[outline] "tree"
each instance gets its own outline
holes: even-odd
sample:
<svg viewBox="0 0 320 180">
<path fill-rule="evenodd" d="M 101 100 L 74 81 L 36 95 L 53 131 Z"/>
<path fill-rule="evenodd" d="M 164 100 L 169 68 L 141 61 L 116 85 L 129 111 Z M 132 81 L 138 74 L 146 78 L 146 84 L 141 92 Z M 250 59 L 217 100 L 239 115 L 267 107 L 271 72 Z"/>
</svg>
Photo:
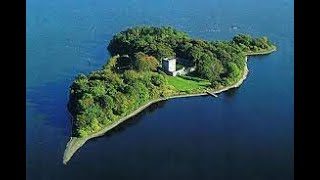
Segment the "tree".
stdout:
<svg viewBox="0 0 320 180">
<path fill-rule="evenodd" d="M 158 62 L 153 56 L 149 56 L 141 52 L 139 52 L 135 54 L 134 66 L 136 70 L 141 71 L 155 71 L 158 66 Z"/>
<path fill-rule="evenodd" d="M 236 35 L 233 39 L 233 40 L 236 44 L 240 44 L 240 43 L 246 46 L 249 46 L 251 44 L 251 40 L 252 38 L 248 35 L 243 34 L 240 34 Z"/>
<path fill-rule="evenodd" d="M 160 43 L 157 44 L 157 48 L 156 52 L 153 53 L 153 54 L 157 59 L 170 58 L 175 57 L 176 55 L 176 54 L 170 46 L 166 44 Z"/>
<path fill-rule="evenodd" d="M 227 69 L 230 79 L 236 79 L 240 74 L 240 70 L 236 64 L 232 62 L 228 62 L 227 65 Z"/>
<path fill-rule="evenodd" d="M 138 97 L 137 101 L 142 102 L 144 102 L 148 100 L 149 98 L 148 91 L 147 87 L 142 83 L 140 82 L 136 82 L 131 86 L 133 86 L 134 90 L 135 88 L 138 93 Z"/>
<path fill-rule="evenodd" d="M 117 92 L 114 98 L 113 114 L 114 113 L 116 115 L 120 115 L 124 114 L 127 110 L 129 106 L 128 101 L 126 97 L 123 93 Z"/>
<path fill-rule="evenodd" d="M 118 55 L 111 57 L 107 63 L 103 66 L 103 69 L 106 70 L 116 71 L 116 67 L 117 61 L 120 56 Z"/>
<path fill-rule="evenodd" d="M 98 97 L 104 95 L 106 93 L 105 86 L 103 82 L 104 81 L 96 80 L 92 80 L 94 81 L 90 81 L 90 91 L 94 97 Z"/>
<path fill-rule="evenodd" d="M 83 97 L 79 100 L 80 110 L 85 110 L 89 107 L 93 105 L 94 105 L 94 96 L 93 98 L 92 94 L 84 93 Z"/>
<path fill-rule="evenodd" d="M 101 107 L 101 108 L 106 109 L 112 109 L 114 105 L 114 103 L 112 97 L 108 95 L 101 95 L 103 96 L 99 96 L 99 103 Z"/>
<path fill-rule="evenodd" d="M 163 75 L 159 74 L 153 74 L 151 77 L 151 83 L 156 86 L 160 86 L 166 84 L 167 80 L 166 79 Z"/>
<path fill-rule="evenodd" d="M 212 67 L 211 72 L 212 70 L 212 74 L 209 80 L 212 82 L 214 81 L 218 81 L 220 80 L 220 76 L 223 71 L 223 66 L 221 62 L 222 61 L 217 60 L 219 59 L 213 58 L 211 66 Z"/>
<path fill-rule="evenodd" d="M 201 54 L 201 55 L 199 59 L 197 60 L 196 64 L 197 70 L 196 68 L 198 75 L 199 73 L 200 77 L 204 78 L 209 79 L 212 77 L 213 73 L 213 65 L 211 60 L 209 56 L 209 55 L 202 53 Z"/>
<path fill-rule="evenodd" d="M 124 83 L 129 84 L 131 84 L 138 80 L 139 78 L 140 77 L 138 72 L 134 70 L 128 70 L 124 72 L 123 75 L 123 79 Z"/>
</svg>

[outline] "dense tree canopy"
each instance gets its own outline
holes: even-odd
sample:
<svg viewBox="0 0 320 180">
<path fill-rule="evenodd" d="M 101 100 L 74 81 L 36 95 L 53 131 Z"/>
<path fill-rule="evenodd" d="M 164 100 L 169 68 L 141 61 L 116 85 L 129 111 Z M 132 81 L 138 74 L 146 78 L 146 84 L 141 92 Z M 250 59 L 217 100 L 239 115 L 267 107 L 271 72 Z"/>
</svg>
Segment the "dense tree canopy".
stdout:
<svg viewBox="0 0 320 180">
<path fill-rule="evenodd" d="M 123 31 L 113 37 L 108 47 L 108 49 L 111 55 L 115 55 L 118 54 L 122 55 L 126 54 L 130 56 L 137 52 L 142 52 L 155 57 L 159 59 L 166 57 L 173 57 L 177 54 L 173 51 L 178 45 L 178 44 L 187 40 L 191 38 L 185 33 L 178 31 L 170 27 L 161 27 L 163 28 L 155 27 L 150 27 L 144 26 L 142 27 L 138 27 L 130 28 L 125 31 Z"/>
<path fill-rule="evenodd" d="M 143 69 L 138 71 L 134 70 L 128 70 L 121 74 L 112 69 L 112 67 L 107 65 L 102 70 L 96 71 L 86 76 L 80 73 L 71 86 L 70 93 L 70 99 L 68 105 L 70 111 L 75 119 L 74 124 L 74 135 L 79 136 L 85 136 L 98 130 L 105 125 L 112 122 L 115 118 L 120 117 L 125 115 L 149 100 L 158 98 L 165 95 L 163 92 L 170 89 L 166 84 L 166 79 L 163 74 L 151 71 L 150 69 Z"/>
<path fill-rule="evenodd" d="M 191 65 L 192 64 L 197 68 L 192 77 L 186 76 L 183 78 L 193 81 L 205 80 L 211 83 L 211 88 L 220 88 L 234 83 L 240 79 L 243 73 L 246 64 L 245 60 L 245 56 L 249 53 L 269 51 L 274 47 L 266 37 L 258 38 L 253 38 L 248 35 L 238 34 L 230 41 L 210 41 L 191 39 L 186 33 L 178 31 L 170 27 L 134 27 L 121 32 L 113 37 L 107 48 L 112 56 L 102 68 L 87 75 L 81 74 L 76 77 L 70 88 L 70 96 L 68 108 L 74 118 L 73 129 L 73 135 L 83 137 L 98 131 L 105 126 L 128 114 L 142 105 L 151 100 L 176 94 L 181 93 L 168 82 L 168 76 L 158 69 L 163 58 L 172 57 L 179 57 L 187 59 Z M 170 78 L 171 82 L 178 82 L 177 79 Z"/>
<path fill-rule="evenodd" d="M 170 27 L 152 27 L 144 26 L 142 27 L 136 27 L 125 30 L 114 36 L 109 45 L 108 49 L 111 55 L 127 55 L 137 60 L 137 53 L 152 56 L 159 62 L 164 58 L 177 56 L 188 60 L 197 67 L 196 72 L 198 76 L 207 79 L 211 81 L 214 88 L 220 85 L 228 85 L 228 82 L 232 82 L 235 80 L 226 81 L 227 78 L 238 78 L 236 77 L 227 76 L 230 74 L 229 62 L 233 62 L 242 73 L 245 63 L 245 54 L 252 52 L 257 52 L 274 48 L 267 37 L 257 38 L 253 38 L 249 35 L 239 34 L 234 37 L 232 41 L 228 42 L 217 41 L 213 42 L 196 39 L 191 39 L 186 33 L 178 31 Z M 141 59 L 135 62 L 138 62 L 143 66 L 147 65 Z"/>
<path fill-rule="evenodd" d="M 257 38 L 253 38 L 249 35 L 242 34 L 238 34 L 233 38 L 233 42 L 241 48 L 241 50 L 248 51 L 253 51 L 253 52 L 261 50 L 273 48 L 271 47 L 273 46 L 267 37 Z"/>
</svg>

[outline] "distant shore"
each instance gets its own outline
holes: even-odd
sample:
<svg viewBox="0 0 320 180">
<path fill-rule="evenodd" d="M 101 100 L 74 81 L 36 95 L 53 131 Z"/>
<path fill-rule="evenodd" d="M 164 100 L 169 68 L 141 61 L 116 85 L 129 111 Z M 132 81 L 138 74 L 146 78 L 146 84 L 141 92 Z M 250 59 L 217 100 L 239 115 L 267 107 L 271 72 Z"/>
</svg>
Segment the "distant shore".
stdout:
<svg viewBox="0 0 320 180">
<path fill-rule="evenodd" d="M 63 163 L 66 164 L 71 158 L 76 151 L 87 141 L 93 138 L 98 137 L 103 135 L 110 130 L 126 120 L 136 115 L 151 105 L 158 102 L 170 99 L 178 98 L 182 98 L 200 96 L 206 96 L 209 94 L 205 92 L 204 93 L 190 94 L 175 95 L 170 97 L 162 98 L 150 101 L 126 116 L 121 118 L 115 122 L 109 125 L 97 132 L 90 135 L 86 137 L 81 138 L 75 137 L 71 137 L 68 143 L 67 143 L 63 158 Z M 239 87 L 247 77 L 249 71 L 248 68 L 247 64 L 248 56 L 263 55 L 269 54 L 277 50 L 277 49 L 274 45 L 273 48 L 265 51 L 259 52 L 251 52 L 247 53 L 246 59 L 246 63 L 244 71 L 242 76 L 241 79 L 234 84 L 217 90 L 213 90 L 209 92 L 215 94 L 223 92 L 233 88 Z"/>
</svg>

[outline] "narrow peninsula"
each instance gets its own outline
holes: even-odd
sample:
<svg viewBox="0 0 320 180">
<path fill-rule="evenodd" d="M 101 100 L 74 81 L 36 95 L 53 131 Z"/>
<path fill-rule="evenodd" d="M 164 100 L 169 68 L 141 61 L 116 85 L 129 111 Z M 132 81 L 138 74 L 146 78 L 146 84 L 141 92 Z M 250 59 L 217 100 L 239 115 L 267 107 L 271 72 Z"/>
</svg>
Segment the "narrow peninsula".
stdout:
<svg viewBox="0 0 320 180">
<path fill-rule="evenodd" d="M 89 139 L 102 135 L 117 125 L 135 115 L 153 103 L 173 98 L 188 97 L 220 93 L 231 88 L 238 87 L 248 75 L 247 56 L 269 54 L 276 50 L 276 46 L 272 44 L 267 37 L 254 38 L 249 35 L 241 34 L 236 35 L 231 41 L 209 41 L 198 39 L 193 39 L 187 34 L 170 27 L 154 27 L 144 26 L 130 28 L 115 35 L 108 45 L 108 49 L 111 57 L 102 68 L 87 75 L 79 74 L 71 85 L 68 105 L 68 109 L 72 117 L 72 136 L 66 147 L 62 163 L 67 163 L 75 152 Z"/>
</svg>

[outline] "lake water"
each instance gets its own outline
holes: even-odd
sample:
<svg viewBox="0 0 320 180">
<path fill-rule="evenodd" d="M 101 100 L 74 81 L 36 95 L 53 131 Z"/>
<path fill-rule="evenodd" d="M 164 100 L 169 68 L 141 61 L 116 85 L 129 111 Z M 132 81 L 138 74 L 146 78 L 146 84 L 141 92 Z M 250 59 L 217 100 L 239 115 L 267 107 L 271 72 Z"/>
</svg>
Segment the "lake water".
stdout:
<svg viewBox="0 0 320 180">
<path fill-rule="evenodd" d="M 270 180 L 293 180 L 294 89 L 294 60 L 293 1 L 287 0 L 165 0 L 160 1 L 134 0 L 101 1 L 95 0 L 27 0 L 26 52 L 27 56 L 26 141 L 26 171 L 28 180 L 99 179 L 173 179 Z M 200 38 L 208 40 L 229 40 L 238 33 L 249 33 L 254 36 L 268 36 L 278 47 L 278 51 L 270 55 L 249 58 L 249 75 L 240 88 L 220 94 L 218 98 L 208 97 L 199 97 L 175 99 L 154 105 L 106 135 L 89 141 L 76 153 L 67 165 L 62 164 L 63 153 L 70 134 L 70 119 L 66 106 L 68 99 L 68 88 L 77 73 L 87 73 L 101 67 L 109 56 L 106 47 L 113 34 L 135 25 L 168 25 L 188 33 L 194 38 Z"/>
</svg>

